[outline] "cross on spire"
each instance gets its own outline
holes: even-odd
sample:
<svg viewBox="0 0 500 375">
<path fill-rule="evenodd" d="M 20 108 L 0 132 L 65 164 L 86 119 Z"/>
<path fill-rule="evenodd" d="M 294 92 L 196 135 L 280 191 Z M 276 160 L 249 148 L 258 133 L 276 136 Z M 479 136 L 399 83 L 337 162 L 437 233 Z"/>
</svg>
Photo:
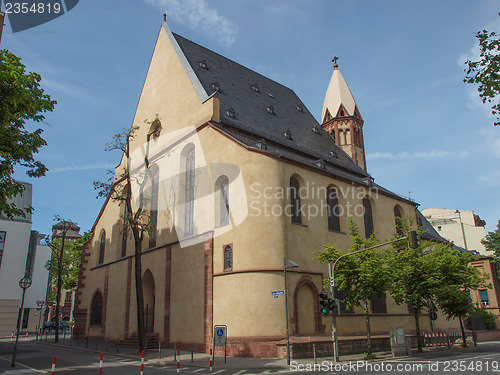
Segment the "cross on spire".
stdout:
<svg viewBox="0 0 500 375">
<path fill-rule="evenodd" d="M 337 60 L 340 59 L 336 56 L 334 56 L 334 59 L 333 57 L 332 62 L 334 62 L 334 68 L 337 69 L 338 67 Z"/>
</svg>

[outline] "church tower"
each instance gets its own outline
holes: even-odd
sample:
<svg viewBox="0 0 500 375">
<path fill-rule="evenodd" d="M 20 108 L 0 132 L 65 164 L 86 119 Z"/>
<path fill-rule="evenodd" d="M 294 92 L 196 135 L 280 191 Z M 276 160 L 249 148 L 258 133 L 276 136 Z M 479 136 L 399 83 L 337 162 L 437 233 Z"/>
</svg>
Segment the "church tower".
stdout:
<svg viewBox="0 0 500 375">
<path fill-rule="evenodd" d="M 334 69 L 327 91 L 322 112 L 322 127 L 330 133 L 334 138 L 337 144 L 361 167 L 366 171 L 366 162 L 363 135 L 363 120 L 361 116 L 351 92 L 338 68 L 337 57 L 333 57 Z"/>
</svg>

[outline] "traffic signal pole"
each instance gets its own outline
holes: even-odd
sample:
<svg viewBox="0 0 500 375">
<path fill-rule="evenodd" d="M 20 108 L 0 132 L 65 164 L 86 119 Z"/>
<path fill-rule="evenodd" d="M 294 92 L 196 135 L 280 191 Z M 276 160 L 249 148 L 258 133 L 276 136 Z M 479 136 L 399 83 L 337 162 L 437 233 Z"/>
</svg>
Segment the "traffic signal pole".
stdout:
<svg viewBox="0 0 500 375">
<path fill-rule="evenodd" d="M 332 330 L 333 352 L 333 356 L 334 362 L 339 362 L 338 343 L 336 316 L 339 312 L 337 308 L 337 300 L 334 291 L 334 282 L 330 284 L 330 291 L 332 298 L 334 302 L 334 309 L 332 309 Z M 329 270 L 329 274 L 330 280 L 334 280 L 334 268 L 330 262 L 328 265 Z"/>
<path fill-rule="evenodd" d="M 328 263 L 329 270 L 330 284 L 330 290 L 335 307 L 332 311 L 332 337 L 333 347 L 334 361 L 337 362 L 339 361 L 339 352 L 338 339 L 337 328 L 336 315 L 340 313 L 339 308 L 339 304 L 335 294 L 335 268 L 339 260 L 348 256 L 354 255 L 362 252 L 380 247 L 405 240 L 410 239 L 411 243 L 410 245 L 413 249 L 418 247 L 418 236 L 416 231 L 411 231 L 409 236 L 402 237 L 398 239 L 387 242 L 373 246 L 343 255 L 337 258 L 334 263 Z"/>
</svg>

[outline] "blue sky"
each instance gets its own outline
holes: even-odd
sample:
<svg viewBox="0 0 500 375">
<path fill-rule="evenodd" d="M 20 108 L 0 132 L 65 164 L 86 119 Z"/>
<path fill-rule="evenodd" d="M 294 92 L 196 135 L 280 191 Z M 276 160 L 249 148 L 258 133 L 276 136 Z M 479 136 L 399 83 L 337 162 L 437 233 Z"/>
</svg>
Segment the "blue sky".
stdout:
<svg viewBox="0 0 500 375">
<path fill-rule="evenodd" d="M 379 184 L 403 196 L 409 196 L 421 204 L 420 208 L 434 207 L 471 210 L 487 221 L 487 231 L 494 230 L 500 217 L 500 127 L 493 127 L 489 107 L 481 103 L 474 88 L 463 83 L 465 60 L 478 54 L 474 33 L 484 28 L 500 32 L 499 2 L 485 0 L 476 2 L 457 0 L 424 1 L 390 0 L 276 0 L 272 1 L 254 0 L 124 0 L 119 1 L 83 0 L 66 15 L 32 29 L 13 34 L 7 19 L 0 47 L 8 49 L 21 57 L 28 70 L 41 73 L 43 88 L 59 102 L 54 112 L 47 115 L 43 135 L 49 144 L 41 150 L 39 157 L 50 169 L 46 177 L 31 180 L 19 170 L 15 177 L 33 183 L 34 201 L 33 229 L 49 234 L 56 213 L 78 223 L 83 231 L 91 228 L 104 200 L 97 200 L 92 181 L 107 179 L 106 171 L 119 163 L 120 155 L 116 152 L 104 152 L 104 144 L 123 128 L 130 127 L 164 13 L 168 12 L 167 22 L 173 31 L 244 65 L 293 89 L 318 120 L 333 67 L 331 61 L 334 55 L 339 57 L 339 67 L 353 94 L 364 120 L 364 132 L 368 170 Z"/>
</svg>

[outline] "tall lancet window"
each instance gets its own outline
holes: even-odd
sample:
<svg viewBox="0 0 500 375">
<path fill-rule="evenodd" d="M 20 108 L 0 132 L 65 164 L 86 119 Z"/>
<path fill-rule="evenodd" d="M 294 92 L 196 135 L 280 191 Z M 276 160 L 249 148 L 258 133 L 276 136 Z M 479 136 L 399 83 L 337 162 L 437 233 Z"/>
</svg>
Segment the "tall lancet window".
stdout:
<svg viewBox="0 0 500 375">
<path fill-rule="evenodd" d="M 331 230 L 340 232 L 340 223 L 339 208 L 339 204 L 337 192 L 334 187 L 327 187 L 327 199 L 328 221 L 328 229 Z"/>
<path fill-rule="evenodd" d="M 301 224 L 302 222 L 301 215 L 300 192 L 300 187 L 299 183 L 296 178 L 292 177 L 290 179 L 290 188 L 291 210 L 291 219 L 292 223 Z"/>
<path fill-rule="evenodd" d="M 193 235 L 194 213 L 194 200 L 195 178 L 195 150 L 193 147 L 188 153 L 186 157 L 186 170 L 185 193 L 185 235 Z"/>
<path fill-rule="evenodd" d="M 229 224 L 229 181 L 227 176 L 220 176 L 217 180 L 215 184 L 215 188 L 216 198 L 215 200 L 216 224 L 221 227 Z"/>
<path fill-rule="evenodd" d="M 365 233 L 365 237 L 368 238 L 373 234 L 374 230 L 373 216 L 372 211 L 372 207 L 370 201 L 368 197 L 364 197 L 363 200 L 364 215 Z"/>
</svg>

